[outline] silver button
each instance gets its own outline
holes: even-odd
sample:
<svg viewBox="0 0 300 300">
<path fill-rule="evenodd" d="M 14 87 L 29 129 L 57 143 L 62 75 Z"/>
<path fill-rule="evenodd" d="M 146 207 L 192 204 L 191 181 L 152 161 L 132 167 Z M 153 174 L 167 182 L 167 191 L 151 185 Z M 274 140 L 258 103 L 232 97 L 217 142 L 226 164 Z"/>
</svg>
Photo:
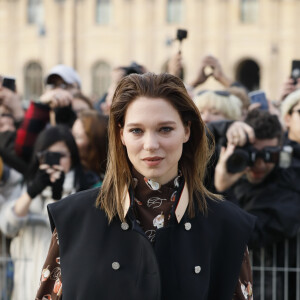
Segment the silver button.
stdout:
<svg viewBox="0 0 300 300">
<path fill-rule="evenodd" d="M 121 267 L 120 266 L 119 262 L 113 262 L 112 264 L 112 268 L 115 270 L 117 270 Z"/>
<path fill-rule="evenodd" d="M 190 222 L 187 222 L 183 225 L 185 226 L 185 230 L 189 231 L 190 230 L 192 226 Z"/>
<path fill-rule="evenodd" d="M 200 273 L 201 269 L 201 267 L 199 266 L 195 266 L 195 273 L 198 274 Z"/>
<path fill-rule="evenodd" d="M 121 226 L 122 230 L 128 230 L 129 228 L 129 227 L 128 223 L 124 222 L 120 224 L 122 225 Z"/>
</svg>

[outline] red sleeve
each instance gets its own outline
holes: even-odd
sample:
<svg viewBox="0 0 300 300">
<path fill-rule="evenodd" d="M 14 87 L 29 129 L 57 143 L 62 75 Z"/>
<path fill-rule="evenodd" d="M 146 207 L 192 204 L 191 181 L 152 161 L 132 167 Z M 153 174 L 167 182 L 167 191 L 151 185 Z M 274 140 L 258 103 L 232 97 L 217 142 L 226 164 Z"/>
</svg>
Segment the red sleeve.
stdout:
<svg viewBox="0 0 300 300">
<path fill-rule="evenodd" d="M 15 142 L 15 150 L 18 156 L 22 157 L 26 161 L 30 160 L 35 142 L 38 135 L 45 127 L 49 120 L 49 107 L 45 105 L 37 103 L 31 102 L 29 107 L 25 114 L 24 120 L 21 125 L 17 131 L 17 134 Z"/>
<path fill-rule="evenodd" d="M 53 233 L 51 242 L 49 250 L 42 272 L 40 282 L 40 286 L 37 293 L 35 300 L 51 299 L 52 300 L 60 300 L 62 296 L 62 290 L 61 273 L 59 251 L 59 243 L 56 228 Z"/>
</svg>

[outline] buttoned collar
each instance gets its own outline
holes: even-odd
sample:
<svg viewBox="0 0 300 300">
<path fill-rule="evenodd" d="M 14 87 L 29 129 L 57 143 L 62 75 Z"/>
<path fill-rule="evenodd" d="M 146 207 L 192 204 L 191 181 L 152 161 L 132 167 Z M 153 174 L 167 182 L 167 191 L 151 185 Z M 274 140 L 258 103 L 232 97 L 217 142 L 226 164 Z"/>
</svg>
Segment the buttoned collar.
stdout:
<svg viewBox="0 0 300 300">
<path fill-rule="evenodd" d="M 180 222 L 186 210 L 189 203 L 189 194 L 188 189 L 186 183 L 184 183 L 184 186 L 181 193 L 177 206 L 175 210 L 175 215 L 178 223 Z M 130 207 L 130 203 L 131 203 L 130 199 L 130 195 L 127 187 L 126 189 L 126 195 L 125 199 L 123 203 L 123 208 L 124 216 L 126 216 Z"/>
</svg>

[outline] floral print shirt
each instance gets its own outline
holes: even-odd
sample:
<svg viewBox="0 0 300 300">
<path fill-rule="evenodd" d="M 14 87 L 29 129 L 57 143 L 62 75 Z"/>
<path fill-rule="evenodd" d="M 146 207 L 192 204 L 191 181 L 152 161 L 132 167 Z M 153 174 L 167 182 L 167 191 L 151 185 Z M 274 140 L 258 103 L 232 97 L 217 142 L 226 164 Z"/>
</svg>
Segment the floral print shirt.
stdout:
<svg viewBox="0 0 300 300">
<path fill-rule="evenodd" d="M 167 226 L 172 214 L 174 206 L 176 208 L 176 195 L 182 178 L 181 174 L 168 183 L 161 186 L 155 181 L 145 178 L 137 172 L 133 171 L 135 186 L 134 210 L 137 221 L 143 229 L 149 240 L 153 243 L 155 242 L 155 235 L 157 229 Z M 42 271 L 40 282 L 40 286 L 35 300 L 58 300 L 62 299 L 62 287 L 58 237 L 56 228 L 53 233 L 48 255 Z M 253 300 L 252 287 L 252 277 L 248 249 L 246 249 L 243 260 L 239 277 L 233 297 L 233 300 Z"/>
</svg>

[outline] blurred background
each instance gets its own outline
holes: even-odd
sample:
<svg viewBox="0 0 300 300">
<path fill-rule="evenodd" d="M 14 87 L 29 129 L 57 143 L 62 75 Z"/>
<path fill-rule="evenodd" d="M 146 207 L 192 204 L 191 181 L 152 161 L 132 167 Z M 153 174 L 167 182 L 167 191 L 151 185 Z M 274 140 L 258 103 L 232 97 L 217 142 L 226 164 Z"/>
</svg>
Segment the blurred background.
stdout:
<svg viewBox="0 0 300 300">
<path fill-rule="evenodd" d="M 133 60 L 143 65 L 150 71 L 159 72 L 163 71 L 169 58 L 179 50 L 179 43 L 175 40 L 177 28 L 188 30 L 188 37 L 183 41 L 182 52 L 185 82 L 191 80 L 198 71 L 202 57 L 209 54 L 216 56 L 221 63 L 225 72 L 233 79 L 238 80 L 251 91 L 260 88 L 266 91 L 270 99 L 277 99 L 281 83 L 289 76 L 291 69 L 291 60 L 300 58 L 300 39 L 299 30 L 300 0 L 295 0 L 0 0 L 0 73 L 6 76 L 14 76 L 17 80 L 17 88 L 25 100 L 34 99 L 41 95 L 43 87 L 43 79 L 52 66 L 61 63 L 72 66 L 77 70 L 82 79 L 82 91 L 94 99 L 101 97 L 110 84 L 110 70 L 119 65 L 129 65 Z M 209 88 L 217 88 L 218 83 L 210 78 L 205 85 Z"/>
</svg>

